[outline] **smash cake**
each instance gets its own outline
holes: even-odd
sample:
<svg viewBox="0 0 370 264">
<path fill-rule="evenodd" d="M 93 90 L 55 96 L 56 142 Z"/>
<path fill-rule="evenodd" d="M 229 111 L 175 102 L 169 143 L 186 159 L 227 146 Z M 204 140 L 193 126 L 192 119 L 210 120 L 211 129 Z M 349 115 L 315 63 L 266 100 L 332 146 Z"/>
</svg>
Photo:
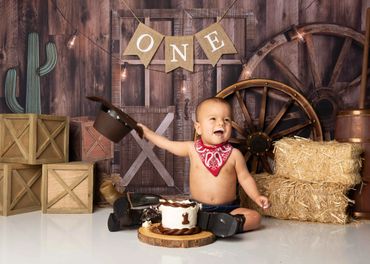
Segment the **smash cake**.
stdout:
<svg viewBox="0 0 370 264">
<path fill-rule="evenodd" d="M 175 201 L 169 200 L 160 200 L 160 204 L 159 209 L 161 213 L 162 217 L 161 223 L 158 227 L 159 231 L 163 234 L 170 235 L 189 235 L 198 233 L 202 230 L 197 226 L 197 214 L 199 209 L 199 205 L 195 202 L 188 200 Z"/>
</svg>

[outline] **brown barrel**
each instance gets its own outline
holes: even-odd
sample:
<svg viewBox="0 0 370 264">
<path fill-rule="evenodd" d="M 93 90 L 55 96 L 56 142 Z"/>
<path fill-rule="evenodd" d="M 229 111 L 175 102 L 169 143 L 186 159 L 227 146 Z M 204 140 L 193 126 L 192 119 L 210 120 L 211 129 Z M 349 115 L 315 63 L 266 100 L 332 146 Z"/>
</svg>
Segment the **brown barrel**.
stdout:
<svg viewBox="0 0 370 264">
<path fill-rule="evenodd" d="M 363 110 L 352 110 L 342 111 L 336 116 L 335 139 L 340 142 L 352 142 L 359 143 L 364 149 L 364 157 L 363 167 L 361 172 L 363 184 L 358 186 L 354 192 L 352 197 L 355 201 L 354 211 L 353 209 L 354 216 L 359 218 L 370 219 L 370 109 Z"/>
</svg>

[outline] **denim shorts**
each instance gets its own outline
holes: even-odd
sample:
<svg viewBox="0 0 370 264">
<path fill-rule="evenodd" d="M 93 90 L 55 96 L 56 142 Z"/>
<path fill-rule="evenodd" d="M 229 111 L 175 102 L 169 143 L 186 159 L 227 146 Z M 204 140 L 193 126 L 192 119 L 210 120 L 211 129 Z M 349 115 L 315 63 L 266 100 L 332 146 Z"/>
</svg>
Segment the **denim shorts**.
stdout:
<svg viewBox="0 0 370 264">
<path fill-rule="evenodd" d="M 229 213 L 235 209 L 240 208 L 240 204 L 239 200 L 235 200 L 235 201 L 226 204 L 214 205 L 202 203 L 200 203 L 201 205 L 201 211 L 210 212 L 220 212 Z"/>
</svg>

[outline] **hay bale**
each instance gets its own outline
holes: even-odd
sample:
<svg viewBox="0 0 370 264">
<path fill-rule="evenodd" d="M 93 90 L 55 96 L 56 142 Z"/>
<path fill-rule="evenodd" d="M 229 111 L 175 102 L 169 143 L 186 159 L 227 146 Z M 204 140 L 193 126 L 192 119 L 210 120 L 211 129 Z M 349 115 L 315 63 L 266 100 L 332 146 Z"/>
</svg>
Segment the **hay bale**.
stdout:
<svg viewBox="0 0 370 264">
<path fill-rule="evenodd" d="M 281 219 L 287 219 L 294 220 L 344 224 L 348 222 L 349 218 L 346 211 L 349 202 L 351 202 L 346 195 L 348 188 L 344 185 L 333 183 L 311 183 L 304 181 L 263 173 L 254 176 L 260 193 L 269 198 L 271 205 L 270 209 L 264 210 L 262 209 L 243 193 L 241 195 L 241 206 L 253 209 L 264 215 L 270 216 Z"/>
<path fill-rule="evenodd" d="M 323 182 L 332 183 L 340 183 L 349 187 L 353 186 L 361 182 L 360 170 L 362 165 L 361 154 L 363 150 L 359 144 L 353 143 L 340 143 L 335 141 L 325 142 L 316 142 L 308 139 L 300 138 L 283 138 L 275 143 L 275 174 L 315 183 Z"/>
</svg>

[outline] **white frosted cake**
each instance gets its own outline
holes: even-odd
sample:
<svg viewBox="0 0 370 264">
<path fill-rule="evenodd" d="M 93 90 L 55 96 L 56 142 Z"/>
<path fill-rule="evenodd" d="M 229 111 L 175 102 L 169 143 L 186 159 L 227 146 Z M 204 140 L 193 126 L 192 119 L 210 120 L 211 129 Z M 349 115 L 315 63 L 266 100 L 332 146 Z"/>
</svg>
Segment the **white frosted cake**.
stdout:
<svg viewBox="0 0 370 264">
<path fill-rule="evenodd" d="M 200 230 L 197 226 L 197 215 L 199 208 L 198 204 L 189 200 L 176 201 L 168 200 L 162 200 L 159 207 L 162 217 L 161 224 L 158 229 L 164 234 L 173 235 L 186 235 L 198 233 Z"/>
</svg>

